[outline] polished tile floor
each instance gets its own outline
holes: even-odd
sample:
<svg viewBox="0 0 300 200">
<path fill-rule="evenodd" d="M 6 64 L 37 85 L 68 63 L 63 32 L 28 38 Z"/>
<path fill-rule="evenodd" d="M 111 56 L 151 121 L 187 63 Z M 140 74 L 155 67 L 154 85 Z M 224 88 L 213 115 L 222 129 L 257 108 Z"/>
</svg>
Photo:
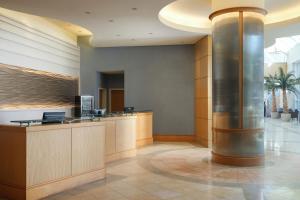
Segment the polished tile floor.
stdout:
<svg viewBox="0 0 300 200">
<path fill-rule="evenodd" d="M 283 122 L 279 120 L 265 119 L 265 132 L 266 164 L 262 167 L 234 167 L 215 164 L 210 161 L 210 150 L 197 145 L 186 143 L 159 143 L 140 149 L 136 158 L 122 160 L 109 164 L 107 168 L 108 177 L 104 181 L 100 181 L 89 184 L 52 196 L 46 199 L 59 200 L 77 199 L 84 200 L 153 200 L 157 199 L 162 200 L 230 200 L 300 200 L 300 125 L 296 122 Z"/>
</svg>

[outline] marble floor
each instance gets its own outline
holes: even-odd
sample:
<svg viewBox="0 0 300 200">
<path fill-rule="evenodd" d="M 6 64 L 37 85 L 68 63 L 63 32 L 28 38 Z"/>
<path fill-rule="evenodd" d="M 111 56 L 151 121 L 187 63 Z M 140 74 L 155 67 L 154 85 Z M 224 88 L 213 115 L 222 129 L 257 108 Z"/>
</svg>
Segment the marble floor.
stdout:
<svg viewBox="0 0 300 200">
<path fill-rule="evenodd" d="M 216 164 L 210 161 L 210 149 L 204 148 L 195 144 L 183 143 L 158 143 L 138 150 L 138 155 L 136 158 L 126 159 L 109 164 L 107 168 L 107 172 L 108 176 L 105 180 L 92 183 L 49 197 L 46 199 L 59 200 L 77 199 L 84 200 L 169 200 L 300 200 L 300 124 L 296 122 L 283 122 L 279 120 L 265 119 L 265 137 L 266 159 L 265 167 L 235 167 Z"/>
</svg>

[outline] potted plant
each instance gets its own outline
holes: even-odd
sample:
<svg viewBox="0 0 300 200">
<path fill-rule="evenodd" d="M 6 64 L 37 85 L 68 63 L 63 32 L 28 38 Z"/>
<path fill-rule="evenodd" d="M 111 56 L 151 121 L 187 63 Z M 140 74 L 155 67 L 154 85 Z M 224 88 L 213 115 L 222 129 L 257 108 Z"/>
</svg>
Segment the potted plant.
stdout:
<svg viewBox="0 0 300 200">
<path fill-rule="evenodd" d="M 285 73 L 283 69 L 284 68 L 279 68 L 279 75 L 277 76 L 278 86 L 282 91 L 283 103 L 283 112 L 281 115 L 281 119 L 284 121 L 288 121 L 291 119 L 291 115 L 289 112 L 288 108 L 287 91 L 289 91 L 295 94 L 297 94 L 297 90 L 295 86 L 299 84 L 300 84 L 300 78 L 296 78 L 293 72 L 291 72 Z"/>
<path fill-rule="evenodd" d="M 277 111 L 276 97 L 275 93 L 278 88 L 277 75 L 276 73 L 274 76 L 270 75 L 269 76 L 264 78 L 265 80 L 264 87 L 265 85 L 265 90 L 270 91 L 272 94 L 272 103 L 271 118 L 279 118 L 279 113 Z"/>
</svg>

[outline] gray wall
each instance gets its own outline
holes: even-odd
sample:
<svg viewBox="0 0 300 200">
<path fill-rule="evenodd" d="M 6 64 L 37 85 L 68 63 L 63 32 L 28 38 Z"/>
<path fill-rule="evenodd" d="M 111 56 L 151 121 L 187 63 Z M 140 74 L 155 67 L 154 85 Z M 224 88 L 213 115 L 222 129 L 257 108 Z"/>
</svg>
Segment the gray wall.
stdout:
<svg viewBox="0 0 300 200">
<path fill-rule="evenodd" d="M 93 48 L 88 46 L 86 42 L 87 38 L 80 38 L 79 41 L 81 49 L 81 69 L 80 73 L 81 89 L 81 94 L 90 94 L 95 96 L 95 102 L 98 102 L 98 88 L 100 82 L 98 72 L 120 71 L 124 71 L 125 87 L 125 106 L 134 106 L 136 110 L 152 110 L 154 113 L 154 133 L 165 134 L 190 135 L 194 134 L 194 45 L 164 46 L 136 47 L 100 48 Z"/>
</svg>

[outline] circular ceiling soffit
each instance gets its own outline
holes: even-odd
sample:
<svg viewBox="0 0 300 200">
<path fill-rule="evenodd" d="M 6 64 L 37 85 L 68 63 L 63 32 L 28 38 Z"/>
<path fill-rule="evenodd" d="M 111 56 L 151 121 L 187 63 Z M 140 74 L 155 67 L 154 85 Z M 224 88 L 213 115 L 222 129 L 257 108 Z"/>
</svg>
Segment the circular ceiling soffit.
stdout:
<svg viewBox="0 0 300 200">
<path fill-rule="evenodd" d="M 175 29 L 191 32 L 193 32 L 205 34 L 209 34 L 211 31 L 211 22 L 209 17 L 212 13 L 212 4 L 211 0 L 176 0 L 161 9 L 158 15 L 159 20 L 164 24 Z M 287 22 L 291 20 L 300 20 L 300 4 L 299 0 L 265 0 L 265 8 L 268 13 L 265 18 L 265 24 L 273 24 L 281 22 Z"/>
</svg>

